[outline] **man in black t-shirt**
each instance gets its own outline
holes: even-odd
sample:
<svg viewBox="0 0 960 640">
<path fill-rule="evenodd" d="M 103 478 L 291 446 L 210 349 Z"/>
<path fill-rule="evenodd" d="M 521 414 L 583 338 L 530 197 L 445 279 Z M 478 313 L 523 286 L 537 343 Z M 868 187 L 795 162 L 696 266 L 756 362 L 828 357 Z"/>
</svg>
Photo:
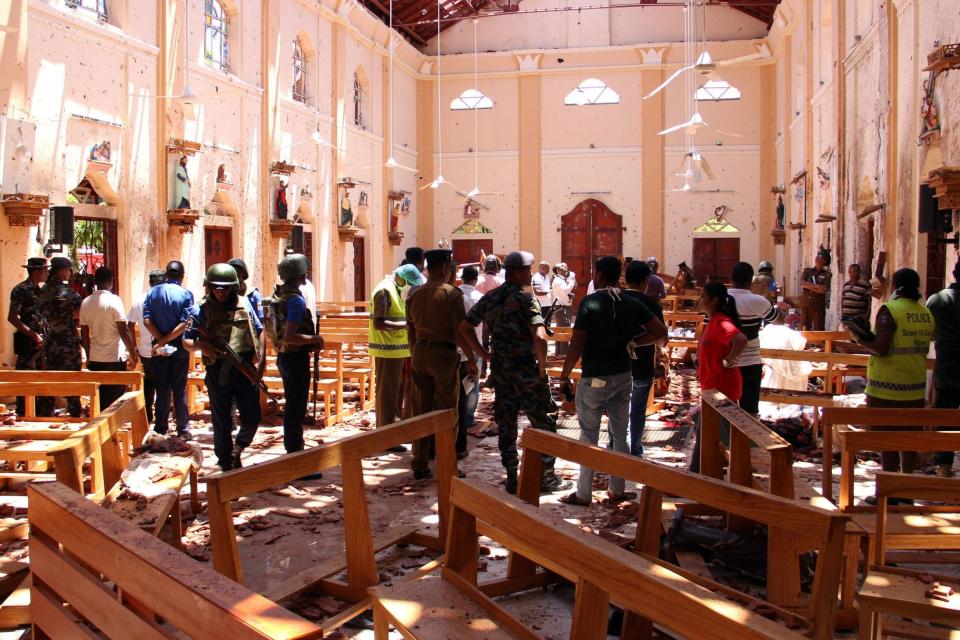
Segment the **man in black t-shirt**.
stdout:
<svg viewBox="0 0 960 640">
<path fill-rule="evenodd" d="M 629 426 L 629 436 L 630 454 L 637 456 L 643 456 L 642 438 L 644 430 L 647 405 L 654 379 L 656 344 L 637 346 L 633 351 L 632 370 L 632 393 L 630 403 Z M 646 289 L 652 271 L 646 263 L 634 260 L 627 267 L 625 277 L 627 288 L 624 292 L 624 296 L 637 299 L 663 323 L 663 314 L 661 306 L 654 298 L 643 293 Z"/>
<path fill-rule="evenodd" d="M 666 336 L 665 326 L 637 298 L 623 295 L 617 286 L 621 272 L 620 259 L 607 255 L 595 263 L 595 292 L 585 297 L 580 304 L 569 350 L 566 356 L 561 377 L 562 389 L 567 390 L 570 386 L 569 376 L 582 354 L 582 373 L 576 396 L 577 412 L 582 441 L 597 445 L 602 414 L 607 412 L 609 436 L 615 451 L 628 452 L 626 439 L 632 386 L 631 361 L 626 345 L 632 341 L 636 347 L 653 344 Z M 591 504 L 593 468 L 581 466 L 576 492 L 561 498 L 565 503 L 583 506 Z M 611 500 L 620 501 L 636 497 L 635 492 L 625 493 L 623 478 L 611 477 L 608 494 Z"/>
</svg>

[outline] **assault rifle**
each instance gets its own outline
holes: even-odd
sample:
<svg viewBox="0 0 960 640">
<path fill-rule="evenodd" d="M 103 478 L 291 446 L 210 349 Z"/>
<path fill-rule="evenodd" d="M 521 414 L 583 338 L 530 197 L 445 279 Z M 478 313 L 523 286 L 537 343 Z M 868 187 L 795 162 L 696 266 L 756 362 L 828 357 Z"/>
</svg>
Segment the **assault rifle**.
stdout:
<svg viewBox="0 0 960 640">
<path fill-rule="evenodd" d="M 550 321 L 552 316 L 558 308 L 557 304 L 560 298 L 555 298 L 549 310 L 545 313 L 543 317 L 544 327 L 545 331 L 548 336 L 554 336 L 554 331 L 550 327 Z"/>
<path fill-rule="evenodd" d="M 184 331 L 196 330 L 200 338 L 222 353 L 224 358 L 245 377 L 251 382 L 257 385 L 264 393 L 268 393 L 268 387 L 255 367 L 241 356 L 225 341 L 211 332 L 200 323 L 195 323 L 195 317 L 191 316 L 187 321 Z"/>
</svg>

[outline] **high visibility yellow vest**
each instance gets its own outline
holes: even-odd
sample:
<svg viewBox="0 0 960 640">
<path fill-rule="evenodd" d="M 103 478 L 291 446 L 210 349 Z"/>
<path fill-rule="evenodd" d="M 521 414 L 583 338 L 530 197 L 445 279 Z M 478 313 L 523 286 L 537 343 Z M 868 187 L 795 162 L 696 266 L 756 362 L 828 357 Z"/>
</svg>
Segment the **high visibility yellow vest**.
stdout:
<svg viewBox="0 0 960 640">
<path fill-rule="evenodd" d="M 370 299 L 371 313 L 368 334 L 368 351 L 371 356 L 382 358 L 407 358 L 411 355 L 409 350 L 408 337 L 406 329 L 386 329 L 382 330 L 375 328 L 373 317 L 375 309 L 375 298 L 379 292 L 384 291 L 388 294 L 390 301 L 390 307 L 385 317 L 387 321 L 406 321 L 405 304 L 395 283 L 394 276 L 390 275 L 379 284 L 374 291 Z"/>
<path fill-rule="evenodd" d="M 870 396 L 883 399 L 908 401 L 924 399 L 927 375 L 926 360 L 935 325 L 933 316 L 922 303 L 905 298 L 898 298 L 888 302 L 884 305 L 891 314 L 896 324 L 895 332 L 888 354 L 884 356 L 870 356 L 867 372 L 868 382 L 865 392 Z"/>
</svg>

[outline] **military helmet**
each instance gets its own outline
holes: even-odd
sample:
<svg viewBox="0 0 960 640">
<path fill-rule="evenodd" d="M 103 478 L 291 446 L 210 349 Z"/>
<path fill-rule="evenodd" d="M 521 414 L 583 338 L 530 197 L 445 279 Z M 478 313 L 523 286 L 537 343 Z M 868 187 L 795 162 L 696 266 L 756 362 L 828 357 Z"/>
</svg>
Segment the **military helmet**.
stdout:
<svg viewBox="0 0 960 640">
<path fill-rule="evenodd" d="M 239 281 L 236 270 L 230 265 L 225 263 L 217 263 L 208 268 L 205 279 L 206 284 L 213 286 L 239 286 Z"/>
<path fill-rule="evenodd" d="M 280 278 L 285 281 L 296 278 L 302 277 L 308 273 L 308 260 L 306 256 L 298 253 L 294 253 L 283 258 L 278 265 L 278 273 Z"/>
<path fill-rule="evenodd" d="M 240 280 L 246 280 L 249 276 L 249 272 L 245 263 L 242 259 L 238 258 L 233 258 L 229 260 L 228 259 L 227 264 L 234 268 Z"/>
<path fill-rule="evenodd" d="M 772 272 L 775 266 L 770 262 L 765 260 L 759 264 L 758 272 Z"/>
</svg>

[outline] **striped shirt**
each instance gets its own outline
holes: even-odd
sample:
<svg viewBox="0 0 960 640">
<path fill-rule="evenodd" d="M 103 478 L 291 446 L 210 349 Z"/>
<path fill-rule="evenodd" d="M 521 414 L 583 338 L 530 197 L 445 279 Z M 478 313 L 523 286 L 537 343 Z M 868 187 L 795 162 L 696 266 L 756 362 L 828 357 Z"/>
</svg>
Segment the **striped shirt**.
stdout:
<svg viewBox="0 0 960 640">
<path fill-rule="evenodd" d="M 739 366 L 761 365 L 759 334 L 763 322 L 770 322 L 776 318 L 777 310 L 767 298 L 753 293 L 748 289 L 728 288 L 728 294 L 734 299 L 740 322 L 740 330 L 747 337 L 748 341 L 739 359 Z"/>
<path fill-rule="evenodd" d="M 842 291 L 842 316 L 858 318 L 868 324 L 871 305 L 871 286 L 868 282 L 861 279 L 855 282 L 845 282 Z"/>
</svg>

